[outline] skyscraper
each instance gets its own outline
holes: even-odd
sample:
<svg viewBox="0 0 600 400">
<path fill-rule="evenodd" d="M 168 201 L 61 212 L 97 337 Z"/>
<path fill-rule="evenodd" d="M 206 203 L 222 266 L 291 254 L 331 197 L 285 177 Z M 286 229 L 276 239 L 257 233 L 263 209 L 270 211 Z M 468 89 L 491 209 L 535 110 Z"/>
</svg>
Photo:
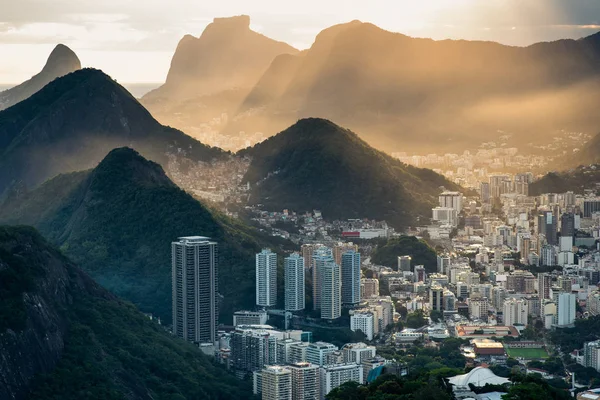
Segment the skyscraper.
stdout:
<svg viewBox="0 0 600 400">
<path fill-rule="evenodd" d="M 334 260 L 337 264 L 341 264 L 342 260 L 342 256 L 345 252 L 349 251 L 353 251 L 358 252 L 358 245 L 355 244 L 351 242 L 340 242 L 333 246 L 333 252 Z"/>
<path fill-rule="evenodd" d="M 305 309 L 305 273 L 304 258 L 295 253 L 284 259 L 285 284 L 285 311 L 297 311 Z"/>
<path fill-rule="evenodd" d="M 256 305 L 263 307 L 271 307 L 276 306 L 277 302 L 277 255 L 268 249 L 263 249 L 261 253 L 256 254 Z"/>
<path fill-rule="evenodd" d="M 322 269 L 325 264 L 334 263 L 334 259 L 333 257 L 332 250 L 326 247 L 320 247 L 315 250 L 312 259 L 313 266 L 312 267 L 313 287 L 313 291 L 312 295 L 313 299 L 313 309 L 318 311 L 321 307 L 321 273 Z"/>
<path fill-rule="evenodd" d="M 575 215 L 572 213 L 564 213 L 561 217 L 561 236 L 564 237 L 573 237 L 575 234 Z"/>
<path fill-rule="evenodd" d="M 557 320 L 557 326 L 569 326 L 573 324 L 575 320 L 576 312 L 576 295 L 571 293 L 561 293 L 558 295 Z"/>
<path fill-rule="evenodd" d="M 552 275 L 545 273 L 538 273 L 538 294 L 540 299 L 542 300 L 546 299 L 550 299 L 550 290 L 552 286 Z"/>
<path fill-rule="evenodd" d="M 320 282 L 320 299 L 321 319 L 338 319 L 341 315 L 341 267 L 332 260 L 323 263 L 319 268 Z"/>
<path fill-rule="evenodd" d="M 557 230 L 557 220 L 556 215 L 554 215 L 552 211 L 544 211 L 539 214 L 538 219 L 538 233 L 545 235 L 548 244 L 554 245 L 558 245 Z"/>
<path fill-rule="evenodd" d="M 350 250 L 342 254 L 341 258 L 342 290 L 342 304 L 347 307 L 355 307 L 360 303 L 361 297 L 360 287 L 361 269 L 360 253 L 354 250 Z"/>
<path fill-rule="evenodd" d="M 180 237 L 178 242 L 172 242 L 172 296 L 173 334 L 188 341 L 198 343 L 209 343 L 213 344 L 216 340 L 218 309 L 217 297 L 218 283 L 217 261 L 218 251 L 217 244 L 206 237 L 197 236 Z"/>
</svg>

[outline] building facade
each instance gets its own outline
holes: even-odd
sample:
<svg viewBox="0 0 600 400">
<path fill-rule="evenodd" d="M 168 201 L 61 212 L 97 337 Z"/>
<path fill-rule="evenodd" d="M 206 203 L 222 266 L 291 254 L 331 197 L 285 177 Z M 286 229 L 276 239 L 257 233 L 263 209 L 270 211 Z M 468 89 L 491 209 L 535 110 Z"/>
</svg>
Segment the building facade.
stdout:
<svg viewBox="0 0 600 400">
<path fill-rule="evenodd" d="M 218 282 L 218 244 L 206 237 L 196 236 L 179 238 L 179 241 L 172 243 L 172 298 L 173 334 L 185 340 L 196 343 L 206 343 L 215 344 L 217 335 L 218 304 L 217 300 Z"/>
</svg>

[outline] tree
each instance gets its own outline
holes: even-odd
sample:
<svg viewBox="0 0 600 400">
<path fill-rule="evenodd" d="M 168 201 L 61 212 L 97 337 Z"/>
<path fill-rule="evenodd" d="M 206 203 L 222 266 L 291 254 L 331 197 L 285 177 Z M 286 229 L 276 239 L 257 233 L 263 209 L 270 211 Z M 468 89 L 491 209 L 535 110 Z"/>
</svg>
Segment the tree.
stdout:
<svg viewBox="0 0 600 400">
<path fill-rule="evenodd" d="M 416 311 L 408 314 L 407 317 L 406 322 L 406 326 L 410 328 L 419 328 L 423 326 L 427 325 L 427 321 L 424 315 L 422 310 L 418 310 Z"/>
<path fill-rule="evenodd" d="M 432 321 L 437 322 L 438 322 L 443 319 L 443 314 L 442 312 L 437 310 L 434 310 L 430 312 L 430 317 Z"/>
</svg>

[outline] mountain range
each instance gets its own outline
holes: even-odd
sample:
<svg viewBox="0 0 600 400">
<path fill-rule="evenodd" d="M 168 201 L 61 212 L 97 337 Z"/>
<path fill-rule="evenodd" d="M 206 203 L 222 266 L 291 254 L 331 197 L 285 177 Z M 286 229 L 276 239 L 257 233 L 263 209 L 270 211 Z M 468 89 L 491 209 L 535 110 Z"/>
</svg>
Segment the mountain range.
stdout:
<svg viewBox="0 0 600 400">
<path fill-rule="evenodd" d="M 58 174 L 92 168 L 114 147 L 131 146 L 147 157 L 164 165 L 169 161 L 169 155 L 194 161 L 208 161 L 225 156 L 225 152 L 205 145 L 175 129 L 160 125 L 140 103 L 120 85 L 99 70 L 83 69 L 58 78 L 27 99 L 6 110 L 0 112 L 0 194 L 15 183 L 33 187 Z"/>
<path fill-rule="evenodd" d="M 0 110 L 8 108 L 26 99 L 40 90 L 49 83 L 55 79 L 77 70 L 81 69 L 81 63 L 77 56 L 71 49 L 64 45 L 60 44 L 54 48 L 41 72 L 37 74 L 30 79 L 10 89 L 0 92 Z"/>
<path fill-rule="evenodd" d="M 0 227 L 0 349 L 0 398 L 8 400 L 35 399 L 75 400 L 80 399 L 120 399 L 139 400 L 164 399 L 247 399 L 250 388 L 248 384 L 237 379 L 223 368 L 214 364 L 195 346 L 175 338 L 132 306 L 111 294 L 92 280 L 58 250 L 46 242 L 34 229 L 27 227 Z"/>
<path fill-rule="evenodd" d="M 371 147 L 354 133 L 327 120 L 315 118 L 301 120 L 282 132 L 251 148 L 241 151 L 237 155 L 250 157 L 252 161 L 244 178 L 251 185 L 250 204 L 259 204 L 267 210 L 291 209 L 300 213 L 319 208 L 327 219 L 367 218 L 385 220 L 398 229 L 430 219 L 431 207 L 435 205 L 442 186 L 451 191 L 459 187 L 430 170 L 409 166 Z"/>
<path fill-rule="evenodd" d="M 145 159 L 134 150 L 126 148 L 112 150 L 93 170 L 59 175 L 31 191 L 12 191 L 0 206 L 0 221 L 5 224 L 34 226 L 50 241 L 76 262 L 96 281 L 112 292 L 134 303 L 143 311 L 153 313 L 169 322 L 171 317 L 171 242 L 182 236 L 202 235 L 210 237 L 220 244 L 219 274 L 221 278 L 219 291 L 223 298 L 220 310 L 227 323 L 234 310 L 247 309 L 254 305 L 254 254 L 264 247 L 270 247 L 276 250 L 281 243 L 207 208 L 171 182 L 159 165 Z"/>
<path fill-rule="evenodd" d="M 143 96 L 143 102 L 164 123 L 173 124 L 187 131 L 189 127 L 208 122 L 224 113 L 233 113 L 238 104 L 245 98 L 256 82 L 267 69 L 276 56 L 284 54 L 297 54 L 298 50 L 287 44 L 269 38 L 250 29 L 250 17 L 246 15 L 227 18 L 216 18 L 206 28 L 200 37 L 186 35 L 180 41 L 173 56 L 165 84 Z"/>
<path fill-rule="evenodd" d="M 514 134 L 515 141 L 526 132 L 529 141 L 542 141 L 558 129 L 595 131 L 600 124 L 600 119 L 593 109 L 600 99 L 600 33 L 578 40 L 563 40 L 524 47 L 512 47 L 490 42 L 420 39 L 386 31 L 372 24 L 354 21 L 326 29 L 319 34 L 310 49 L 299 53 L 289 52 L 274 56 L 265 72 L 252 83 L 253 87 L 241 102 L 237 96 L 230 96 L 231 85 L 209 88 L 218 105 L 212 108 L 208 97 L 184 107 L 170 106 L 170 111 L 149 101 L 153 96 L 147 95 L 143 102 L 159 117 L 187 127 L 219 119 L 222 133 L 237 135 L 241 131 L 274 134 L 302 117 L 321 117 L 333 120 L 361 133 L 361 137 L 373 146 L 391 151 L 461 149 L 497 139 L 507 132 Z M 233 65 L 244 71 L 244 62 L 225 64 L 221 60 L 244 60 L 247 55 L 234 47 L 224 47 L 227 57 L 221 53 L 213 60 L 234 76 Z M 248 31 L 231 29 L 219 36 L 228 43 Z M 180 63 L 184 46 L 179 45 L 173 64 Z M 203 116 L 196 118 L 188 114 L 198 108 Z M 211 53 L 202 52 L 203 59 L 212 59 Z M 219 32 L 210 25 L 211 34 Z M 193 85 L 194 81 L 180 74 Z M 178 117 L 169 119 L 169 113 Z M 528 145 L 518 140 L 521 146 Z"/>
</svg>

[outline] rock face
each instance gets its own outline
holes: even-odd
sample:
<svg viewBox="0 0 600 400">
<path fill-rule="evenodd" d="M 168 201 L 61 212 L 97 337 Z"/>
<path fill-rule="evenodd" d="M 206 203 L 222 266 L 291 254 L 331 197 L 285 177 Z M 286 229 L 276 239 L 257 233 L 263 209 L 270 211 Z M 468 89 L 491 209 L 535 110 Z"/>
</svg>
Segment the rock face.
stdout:
<svg viewBox="0 0 600 400">
<path fill-rule="evenodd" d="M 49 83 L 55 79 L 77 70 L 81 69 L 81 64 L 79 59 L 75 53 L 67 46 L 60 44 L 54 48 L 41 72 L 32 77 L 31 79 L 13 88 L 0 92 L 0 110 L 10 107 L 26 99 L 40 90 Z"/>
<path fill-rule="evenodd" d="M 28 276 L 27 291 L 18 294 L 21 299 L 20 303 L 4 300 L 6 304 L 0 305 L 0 309 L 12 307 L 6 311 L 14 313 L 22 312 L 22 319 L 6 326 L 0 325 L 0 399 L 22 399 L 34 376 L 40 373 L 49 373 L 56 366 L 63 352 L 65 335 L 68 329 L 68 322 L 65 310 L 73 303 L 73 293 L 77 291 L 86 291 L 97 294 L 102 292 L 94 282 L 80 272 L 57 251 L 44 244 L 42 238 L 30 228 L 10 228 L 0 227 L 0 275 L 6 279 L 11 271 Z M 4 280 L 0 282 L 0 288 L 7 290 L 8 281 Z M 113 298 L 107 292 L 103 292 L 105 298 Z M 25 264 L 20 266 L 19 259 Z"/>
<path fill-rule="evenodd" d="M 138 101 L 120 85 L 99 70 L 83 69 L 57 79 L 26 100 L 0 113 L 0 194 L 9 186 L 21 182 L 30 188 L 57 174 L 93 168 L 114 147 L 131 146 L 148 158 L 165 165 L 168 160 L 167 153 L 174 153 L 196 161 L 208 161 L 225 155 L 220 149 L 208 147 L 179 131 L 160 125 Z"/>
<path fill-rule="evenodd" d="M 165 85 L 145 96 L 146 99 L 161 98 L 174 98 L 178 100 L 206 95 L 237 88 L 251 88 L 265 71 L 276 56 L 283 54 L 296 54 L 298 51 L 285 43 L 273 40 L 250 29 L 250 16 L 243 15 L 229 18 L 216 18 L 207 27 L 199 38 L 187 34 L 179 43 L 173 57 Z"/>
</svg>

